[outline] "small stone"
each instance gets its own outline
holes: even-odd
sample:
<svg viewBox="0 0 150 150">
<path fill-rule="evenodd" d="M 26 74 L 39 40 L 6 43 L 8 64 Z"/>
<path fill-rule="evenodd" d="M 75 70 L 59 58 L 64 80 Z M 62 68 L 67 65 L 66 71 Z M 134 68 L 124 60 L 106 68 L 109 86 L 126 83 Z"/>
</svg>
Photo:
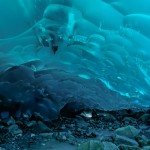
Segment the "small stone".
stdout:
<svg viewBox="0 0 150 150">
<path fill-rule="evenodd" d="M 129 138 L 133 138 L 133 139 L 137 136 L 139 135 L 140 131 L 141 130 L 139 130 L 134 127 L 129 125 L 129 126 L 124 127 L 116 129 L 115 132 L 115 134 L 122 136 L 125 136 Z"/>
<path fill-rule="evenodd" d="M 65 134 L 63 133 L 58 133 L 56 137 L 56 141 L 57 140 L 62 142 L 67 140 L 67 138 Z"/>
<path fill-rule="evenodd" d="M 5 121 L 8 126 L 15 124 L 15 121 L 13 117 L 11 117 L 5 120 Z"/>
<path fill-rule="evenodd" d="M 66 128 L 65 124 L 64 126 L 63 124 L 60 128 L 61 130 L 65 130 Z"/>
<path fill-rule="evenodd" d="M 9 118 L 9 112 L 5 111 L 3 112 L 1 112 L 1 118 L 4 119 L 5 119 Z"/>
<path fill-rule="evenodd" d="M 18 128 L 18 125 L 16 124 L 14 124 L 10 126 L 9 125 L 8 129 L 10 133 L 14 136 L 17 135 L 17 136 L 21 136 L 22 134 L 22 130 Z"/>
<path fill-rule="evenodd" d="M 13 130 L 15 131 L 11 132 L 13 135 L 22 136 L 22 132 L 23 133 L 21 129 L 17 129 L 19 130 Z"/>
<path fill-rule="evenodd" d="M 139 145 L 136 141 L 127 137 L 116 135 L 115 140 L 115 144 L 120 145 L 121 144 L 125 144 L 125 145 L 138 147 Z"/>
<path fill-rule="evenodd" d="M 14 124 L 10 126 L 9 125 L 8 129 L 10 132 L 18 129 L 18 125 L 16 124 Z"/>
<path fill-rule="evenodd" d="M 31 138 L 37 136 L 35 134 L 31 133 Z"/>
<path fill-rule="evenodd" d="M 67 139 L 65 135 L 64 134 L 61 138 L 62 141 L 66 141 Z"/>
<path fill-rule="evenodd" d="M 31 127 L 32 127 L 36 125 L 36 121 L 29 121 L 31 122 L 26 122 L 26 126 L 30 128 Z"/>
<path fill-rule="evenodd" d="M 37 122 L 39 123 L 37 123 L 41 133 L 47 132 L 45 133 L 50 132 L 50 128 L 46 126 L 43 122 L 39 121 Z"/>
</svg>

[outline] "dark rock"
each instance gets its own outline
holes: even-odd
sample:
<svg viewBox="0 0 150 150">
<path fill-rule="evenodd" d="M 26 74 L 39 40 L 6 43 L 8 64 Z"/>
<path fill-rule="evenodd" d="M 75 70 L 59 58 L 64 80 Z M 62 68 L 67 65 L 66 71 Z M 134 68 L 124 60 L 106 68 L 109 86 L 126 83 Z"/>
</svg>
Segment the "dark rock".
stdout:
<svg viewBox="0 0 150 150">
<path fill-rule="evenodd" d="M 81 113 L 81 111 L 82 113 L 85 108 L 86 110 L 86 105 L 82 103 L 78 102 L 71 102 L 67 103 L 61 110 L 60 113 L 62 116 L 69 117 L 75 117 L 76 115 L 80 115 Z"/>
<path fill-rule="evenodd" d="M 144 114 L 138 119 L 144 123 L 149 124 L 150 124 L 150 114 Z"/>
<path fill-rule="evenodd" d="M 90 130 L 89 130 L 86 132 L 86 136 L 90 138 L 95 138 L 97 135 L 96 131 L 92 130 L 94 131 Z"/>
<path fill-rule="evenodd" d="M 61 142 L 67 141 L 69 137 L 69 134 L 66 132 L 55 132 L 53 135 L 53 137 L 57 140 Z"/>
<path fill-rule="evenodd" d="M 17 130 L 18 129 L 18 125 L 16 124 L 14 124 L 8 127 L 9 132 L 10 131 Z"/>
<path fill-rule="evenodd" d="M 17 129 L 18 130 L 14 130 L 12 133 L 11 131 L 12 135 L 22 136 L 23 131 L 21 129 Z"/>
<path fill-rule="evenodd" d="M 77 127 L 82 129 L 83 127 L 84 129 L 87 128 L 89 125 L 89 123 L 83 120 L 78 120 L 77 122 L 76 120 L 76 125 Z"/>
<path fill-rule="evenodd" d="M 17 135 L 22 135 L 22 130 L 18 128 L 18 125 L 16 124 L 14 124 L 10 126 L 9 125 L 8 129 L 10 133 L 14 136 L 16 135 L 19 136 Z"/>
<path fill-rule="evenodd" d="M 39 131 L 39 132 L 43 133 L 46 132 L 46 133 L 51 131 L 49 127 L 46 126 L 43 122 L 39 121 L 37 123 Z"/>
<path fill-rule="evenodd" d="M 140 136 L 139 136 L 136 138 L 138 142 L 141 147 L 150 145 L 150 138 L 149 140 L 146 136 L 142 135 Z"/>
<path fill-rule="evenodd" d="M 108 113 L 104 113 L 103 111 L 103 113 L 101 112 L 99 113 L 97 113 L 95 117 L 98 118 L 99 118 L 105 121 L 109 121 L 112 122 L 116 121 L 116 118 L 112 115 Z"/>
<path fill-rule="evenodd" d="M 31 122 L 26 122 L 25 125 L 30 128 L 31 127 L 35 126 L 37 124 L 36 121 L 29 121 Z"/>
<path fill-rule="evenodd" d="M 9 112 L 5 111 L 6 112 L 1 112 L 1 118 L 4 119 L 9 118 Z"/>
<path fill-rule="evenodd" d="M 4 120 L 3 122 L 8 126 L 12 125 L 16 123 L 13 117 L 11 117 L 9 118 Z"/>
</svg>

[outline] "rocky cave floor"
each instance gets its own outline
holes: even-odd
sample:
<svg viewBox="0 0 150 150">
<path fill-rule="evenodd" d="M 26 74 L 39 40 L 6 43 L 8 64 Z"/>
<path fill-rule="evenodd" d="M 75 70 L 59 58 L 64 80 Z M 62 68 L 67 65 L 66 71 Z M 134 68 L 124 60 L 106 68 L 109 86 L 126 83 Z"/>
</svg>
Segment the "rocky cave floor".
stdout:
<svg viewBox="0 0 150 150">
<path fill-rule="evenodd" d="M 112 111 L 108 112 L 97 110 L 87 111 L 83 111 L 82 113 L 75 116 L 71 118 L 60 117 L 56 120 L 49 122 L 42 121 L 42 119 L 33 117 L 31 118 L 16 119 L 10 116 L 5 113 L 4 117 L 1 113 L 0 126 L 0 150 L 63 150 L 61 149 L 70 150 L 120 150 L 150 150 L 150 109 L 131 109 L 133 110 L 128 110 Z"/>
</svg>

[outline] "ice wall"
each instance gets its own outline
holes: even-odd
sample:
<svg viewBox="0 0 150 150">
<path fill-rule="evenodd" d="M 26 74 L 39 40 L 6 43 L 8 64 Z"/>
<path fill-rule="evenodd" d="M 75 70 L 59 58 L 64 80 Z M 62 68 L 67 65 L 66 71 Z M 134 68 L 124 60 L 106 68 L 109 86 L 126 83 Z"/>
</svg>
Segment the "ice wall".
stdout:
<svg viewBox="0 0 150 150">
<path fill-rule="evenodd" d="M 11 8 L 11 13 L 6 13 L 6 9 L 2 10 L 1 17 L 3 21 L 0 25 L 1 40 L 0 41 L 0 84 L 2 104 L 8 109 L 12 109 L 13 103 L 17 103 L 20 107 L 19 111 L 24 113 L 30 110 L 30 112 L 39 112 L 42 114 L 57 114 L 62 107 L 66 104 L 73 101 L 79 103 L 83 103 L 86 107 L 90 106 L 93 108 L 106 109 L 106 110 L 127 108 L 132 107 L 150 106 L 149 92 L 150 86 L 150 70 L 149 66 L 150 50 L 150 4 L 149 0 L 138 0 L 134 1 L 124 0 L 64 0 L 52 0 L 34 1 L 16 0 L 13 7 L 15 10 Z M 10 9 L 8 0 L 2 3 L 4 7 Z M 13 25 L 9 28 L 11 20 L 14 20 Z M 10 19 L 3 18 L 8 15 Z M 24 25 L 29 22 L 30 26 Z M 17 89 L 22 85 L 22 89 Z M 16 12 L 17 8 L 20 13 Z M 10 103 L 7 99 L 11 99 Z"/>
</svg>

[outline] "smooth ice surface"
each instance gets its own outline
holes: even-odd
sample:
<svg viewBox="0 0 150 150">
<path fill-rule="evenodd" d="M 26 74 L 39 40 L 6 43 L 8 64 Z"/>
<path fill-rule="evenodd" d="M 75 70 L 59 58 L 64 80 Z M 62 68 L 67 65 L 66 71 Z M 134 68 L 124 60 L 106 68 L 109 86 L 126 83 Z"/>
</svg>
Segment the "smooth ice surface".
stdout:
<svg viewBox="0 0 150 150">
<path fill-rule="evenodd" d="M 150 8 L 150 1 L 148 0 L 66 0 L 12 0 L 2 0 L 0 3 L 0 83 L 0 104 L 3 108 L 2 111 L 10 111 L 14 110 L 15 115 L 37 113 L 48 118 L 54 118 L 58 115 L 60 110 L 68 103 L 72 102 L 81 103 L 87 108 L 96 108 L 108 110 L 135 107 L 150 107 Z"/>
</svg>

